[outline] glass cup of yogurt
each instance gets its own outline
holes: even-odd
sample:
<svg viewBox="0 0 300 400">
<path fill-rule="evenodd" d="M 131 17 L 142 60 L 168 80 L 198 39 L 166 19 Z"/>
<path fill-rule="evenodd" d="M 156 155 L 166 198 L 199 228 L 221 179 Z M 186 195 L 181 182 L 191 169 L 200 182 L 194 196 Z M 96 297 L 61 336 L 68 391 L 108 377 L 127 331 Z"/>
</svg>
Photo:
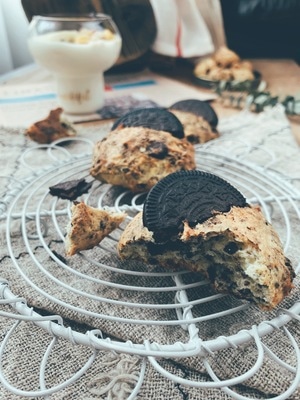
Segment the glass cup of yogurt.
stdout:
<svg viewBox="0 0 300 400">
<path fill-rule="evenodd" d="M 66 113 L 75 114 L 81 114 L 94 113 L 104 105 L 104 72 L 114 65 L 120 54 L 122 41 L 118 29 L 110 16 L 103 14 L 96 14 L 91 16 L 34 16 L 29 26 L 28 46 L 33 58 L 37 63 L 51 72 L 55 78 L 59 103 Z"/>
</svg>

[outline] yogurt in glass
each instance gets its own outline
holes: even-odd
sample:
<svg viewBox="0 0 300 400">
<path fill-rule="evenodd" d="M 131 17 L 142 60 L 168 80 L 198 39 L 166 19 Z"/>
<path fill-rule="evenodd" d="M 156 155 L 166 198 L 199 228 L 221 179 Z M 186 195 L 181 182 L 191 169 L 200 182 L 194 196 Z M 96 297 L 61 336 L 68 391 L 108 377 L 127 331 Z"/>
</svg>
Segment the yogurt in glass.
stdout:
<svg viewBox="0 0 300 400">
<path fill-rule="evenodd" d="M 110 17 L 102 14 L 91 17 L 46 17 L 34 16 L 30 25 L 28 42 L 29 48 L 36 62 L 51 72 L 55 78 L 59 103 L 66 113 L 77 114 L 93 113 L 101 108 L 104 102 L 104 72 L 116 62 L 120 54 L 122 42 L 119 32 Z"/>
</svg>

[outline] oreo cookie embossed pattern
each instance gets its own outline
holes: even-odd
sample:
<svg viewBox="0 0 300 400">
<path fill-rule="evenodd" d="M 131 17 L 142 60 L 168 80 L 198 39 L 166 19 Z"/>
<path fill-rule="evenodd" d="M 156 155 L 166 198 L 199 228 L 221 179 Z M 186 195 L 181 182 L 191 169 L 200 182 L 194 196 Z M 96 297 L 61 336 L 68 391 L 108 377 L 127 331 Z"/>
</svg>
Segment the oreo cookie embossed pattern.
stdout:
<svg viewBox="0 0 300 400">
<path fill-rule="evenodd" d="M 182 171 L 173 173 L 164 178 L 153 187 L 148 194 L 144 204 L 143 215 L 143 224 L 151 231 L 162 239 L 167 235 L 173 235 L 183 230 L 183 222 L 187 221 L 192 228 L 198 223 L 201 223 L 213 216 L 214 212 L 228 212 L 232 206 L 245 207 L 247 204 L 243 195 L 229 183 L 218 176 L 198 170 Z"/>
</svg>

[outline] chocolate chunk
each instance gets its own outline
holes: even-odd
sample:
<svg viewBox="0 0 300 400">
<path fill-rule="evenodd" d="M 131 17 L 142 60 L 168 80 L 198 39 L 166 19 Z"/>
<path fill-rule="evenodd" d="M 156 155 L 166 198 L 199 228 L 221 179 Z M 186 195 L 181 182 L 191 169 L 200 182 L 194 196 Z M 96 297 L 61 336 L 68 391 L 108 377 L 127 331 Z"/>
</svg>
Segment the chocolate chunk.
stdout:
<svg viewBox="0 0 300 400">
<path fill-rule="evenodd" d="M 189 112 L 203 118 L 204 119 L 210 124 L 212 128 L 216 128 L 218 124 L 218 117 L 215 111 L 212 107 L 208 102 L 195 99 L 189 99 L 187 100 L 183 100 L 175 103 L 171 106 L 168 108 L 170 109 L 187 112 Z"/>
<path fill-rule="evenodd" d="M 49 187 L 50 194 L 54 196 L 56 196 L 62 199 L 66 199 L 72 201 L 74 200 L 81 195 L 88 192 L 91 187 L 93 182 L 86 182 L 85 179 L 79 179 L 77 180 L 73 180 L 69 181 L 61 182 L 56 185 Z"/>
<path fill-rule="evenodd" d="M 168 148 L 165 143 L 157 141 L 153 141 L 146 147 L 146 151 L 149 156 L 159 159 L 164 159 L 168 154 Z"/>
<path fill-rule="evenodd" d="M 238 247 L 236 243 L 234 242 L 229 242 L 224 248 L 224 252 L 228 253 L 229 254 L 233 254 L 237 252 L 238 251 Z"/>
<path fill-rule="evenodd" d="M 215 212 L 229 212 L 232 206 L 244 207 L 247 206 L 245 198 L 238 190 L 225 180 L 215 175 L 199 170 L 193 170 L 191 171 L 179 171 L 171 174 L 159 181 L 149 192 L 145 200 L 143 208 L 143 223 L 150 231 L 154 232 L 155 240 L 162 241 L 182 231 L 183 227 L 183 222 L 187 221 L 192 228 L 198 223 L 201 223 L 213 216 Z"/>
<path fill-rule="evenodd" d="M 121 129 L 124 127 L 143 127 L 155 130 L 165 131 L 171 133 L 175 137 L 180 139 L 184 138 L 184 134 L 183 127 L 181 123 L 177 117 L 173 114 L 165 109 L 164 108 L 153 108 L 137 109 L 126 114 L 114 122 L 111 130 Z"/>
</svg>

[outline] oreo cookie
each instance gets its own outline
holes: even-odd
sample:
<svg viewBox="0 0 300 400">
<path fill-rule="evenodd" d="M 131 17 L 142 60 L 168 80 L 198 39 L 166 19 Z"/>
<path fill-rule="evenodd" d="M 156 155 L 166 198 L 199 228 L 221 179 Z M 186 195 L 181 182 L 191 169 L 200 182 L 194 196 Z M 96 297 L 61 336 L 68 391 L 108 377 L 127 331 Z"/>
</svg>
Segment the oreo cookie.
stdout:
<svg viewBox="0 0 300 400">
<path fill-rule="evenodd" d="M 124 127 L 142 127 L 151 129 L 156 130 L 165 131 L 171 133 L 175 137 L 180 139 L 184 138 L 184 132 L 182 124 L 176 116 L 167 110 L 162 108 L 153 107 L 151 108 L 137 109 L 127 113 L 115 121 L 111 129 L 112 130 L 120 129 Z"/>
<path fill-rule="evenodd" d="M 212 107 L 208 102 L 195 99 L 190 99 L 186 100 L 183 100 L 175 103 L 168 108 L 179 111 L 189 112 L 203 118 L 210 124 L 212 128 L 216 128 L 218 124 L 218 117 L 215 111 Z"/>
<path fill-rule="evenodd" d="M 220 177 L 200 170 L 193 170 L 189 171 L 179 171 L 171 174 L 159 181 L 149 192 L 145 200 L 143 208 L 143 222 L 144 226 L 154 233 L 154 237 L 157 242 L 162 242 L 183 231 L 183 222 L 187 221 L 191 227 L 203 222 L 213 216 L 215 212 L 229 212 L 232 206 L 244 207 L 247 206 L 246 200 L 242 194 L 234 187 L 229 183 Z"/>
</svg>

